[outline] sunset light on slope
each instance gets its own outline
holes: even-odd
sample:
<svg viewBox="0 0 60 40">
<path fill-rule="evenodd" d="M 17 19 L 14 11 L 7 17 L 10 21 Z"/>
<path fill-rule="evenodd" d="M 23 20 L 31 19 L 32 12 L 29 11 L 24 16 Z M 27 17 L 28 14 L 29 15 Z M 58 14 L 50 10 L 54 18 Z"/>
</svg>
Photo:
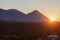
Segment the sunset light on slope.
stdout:
<svg viewBox="0 0 60 40">
<path fill-rule="evenodd" d="M 50 21 L 55 21 L 56 19 L 54 17 L 50 17 Z"/>
</svg>

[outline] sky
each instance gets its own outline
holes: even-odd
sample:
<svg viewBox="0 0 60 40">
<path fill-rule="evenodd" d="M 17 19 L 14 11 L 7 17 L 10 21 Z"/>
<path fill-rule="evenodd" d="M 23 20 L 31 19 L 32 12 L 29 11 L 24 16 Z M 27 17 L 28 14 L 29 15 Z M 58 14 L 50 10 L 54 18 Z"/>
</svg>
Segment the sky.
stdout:
<svg viewBox="0 0 60 40">
<path fill-rule="evenodd" d="M 60 22 L 60 0 L 0 0 L 0 8 L 7 9 L 17 9 L 27 14 L 27 13 L 32 12 L 32 11 L 37 9 L 38 10 L 42 13 L 48 17 L 51 17 L 52 16 L 56 18 L 58 22 L 59 20 Z"/>
</svg>

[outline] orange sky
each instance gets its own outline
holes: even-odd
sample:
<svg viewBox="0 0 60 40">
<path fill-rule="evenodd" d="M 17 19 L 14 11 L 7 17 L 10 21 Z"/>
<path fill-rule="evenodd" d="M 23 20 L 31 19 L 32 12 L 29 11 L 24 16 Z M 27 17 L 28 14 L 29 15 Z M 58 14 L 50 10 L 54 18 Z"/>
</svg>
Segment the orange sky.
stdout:
<svg viewBox="0 0 60 40">
<path fill-rule="evenodd" d="M 11 8 L 20 10 L 25 13 L 28 13 L 36 9 L 37 9 L 45 15 L 49 17 L 51 17 L 52 16 L 56 18 L 56 21 L 60 21 L 60 0 L 0 0 L 0 8 L 6 9 L 10 9 Z"/>
</svg>

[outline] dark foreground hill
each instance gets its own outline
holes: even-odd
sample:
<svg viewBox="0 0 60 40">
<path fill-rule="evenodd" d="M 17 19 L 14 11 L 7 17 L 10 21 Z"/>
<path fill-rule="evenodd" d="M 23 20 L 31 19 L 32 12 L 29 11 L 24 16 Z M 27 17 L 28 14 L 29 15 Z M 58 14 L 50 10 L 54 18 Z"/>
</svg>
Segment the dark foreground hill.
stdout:
<svg viewBox="0 0 60 40">
<path fill-rule="evenodd" d="M 0 9 L 0 38 L 1 40 L 4 39 L 5 40 L 5 38 L 8 38 L 6 40 L 10 39 L 11 40 L 10 38 L 14 38 L 16 40 L 15 38 L 20 39 L 20 40 L 32 40 L 33 39 L 33 40 L 36 40 L 36 38 L 42 38 L 52 34 L 56 34 L 60 36 L 60 23 L 59 22 L 49 22 L 50 21 L 49 18 L 44 15 L 41 13 L 39 11 L 35 10 L 32 12 L 26 15 L 26 14 L 24 14 L 24 13 L 15 9 L 9 9 L 9 10 Z M 1 38 L 2 38 L 2 39 Z M 13 39 L 12 39 L 13 40 Z M 44 40 L 45 40 L 45 39 Z"/>
<path fill-rule="evenodd" d="M 60 35 L 60 23 L 56 22 L 57 23 L 54 23 L 50 24 L 52 23 L 42 22 L 2 22 L 1 20 L 0 25 L 0 34 L 13 35 L 14 34 L 18 35 L 25 34 L 29 35 L 42 36 L 46 36 L 50 34 L 56 33 L 56 34 Z"/>
</svg>

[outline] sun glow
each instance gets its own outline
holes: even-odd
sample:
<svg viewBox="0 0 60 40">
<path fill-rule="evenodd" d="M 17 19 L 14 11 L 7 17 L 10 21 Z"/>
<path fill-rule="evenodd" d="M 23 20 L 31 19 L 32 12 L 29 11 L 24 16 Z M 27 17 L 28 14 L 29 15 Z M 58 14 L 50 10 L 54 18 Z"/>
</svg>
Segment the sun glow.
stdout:
<svg viewBox="0 0 60 40">
<path fill-rule="evenodd" d="M 54 17 L 50 17 L 50 21 L 55 21 L 56 19 Z"/>
</svg>

